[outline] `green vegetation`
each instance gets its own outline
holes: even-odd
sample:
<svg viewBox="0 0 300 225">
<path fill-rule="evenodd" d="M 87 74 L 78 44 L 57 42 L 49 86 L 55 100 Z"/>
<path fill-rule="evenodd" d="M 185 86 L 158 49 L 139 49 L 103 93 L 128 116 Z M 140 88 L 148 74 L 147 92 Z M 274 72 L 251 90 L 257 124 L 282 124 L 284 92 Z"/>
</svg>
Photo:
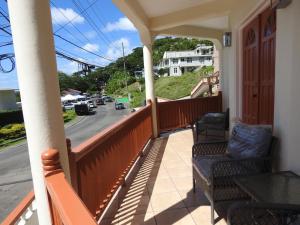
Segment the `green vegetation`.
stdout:
<svg viewBox="0 0 300 225">
<path fill-rule="evenodd" d="M 162 77 L 155 80 L 155 92 L 156 96 L 173 100 L 181 98 L 187 96 L 189 96 L 194 87 L 195 87 L 202 77 L 212 73 L 213 71 L 213 67 L 204 67 L 200 70 L 195 72 L 189 72 L 177 77 L 173 76 L 167 77 Z M 144 83 L 140 80 L 128 86 L 128 90 L 131 95 L 131 107 L 138 107 L 142 105 L 145 99 L 145 92 Z M 121 88 L 116 90 L 111 94 L 115 97 L 126 97 L 127 93 L 126 88 Z"/>
<path fill-rule="evenodd" d="M 25 128 L 24 124 L 10 124 L 5 126 L 0 129 L 0 140 L 13 139 L 15 139 L 26 136 L 25 135 Z"/>
<path fill-rule="evenodd" d="M 86 75 L 82 75 L 78 72 L 71 75 L 69 75 L 59 72 L 58 77 L 59 75 L 60 89 L 62 91 L 66 90 L 69 88 L 75 89 L 83 92 L 87 92 L 92 93 L 101 91 L 106 84 L 106 91 L 110 94 L 115 92 L 120 89 L 124 88 L 126 83 L 126 76 L 127 78 L 128 85 L 133 84 L 136 80 L 134 74 L 134 72 L 143 70 L 143 51 L 142 47 L 138 47 L 133 49 L 131 53 L 126 56 L 125 57 L 127 75 L 125 76 L 124 72 L 123 63 L 123 58 L 121 57 L 115 61 L 104 67 L 98 68 L 94 71 L 89 73 Z M 171 51 L 190 50 L 195 49 L 198 44 L 214 45 L 211 41 L 183 38 L 177 38 L 168 37 L 155 40 L 153 44 L 153 61 L 156 66 L 162 58 L 165 51 Z M 164 71 L 159 71 L 162 73 Z"/>
<path fill-rule="evenodd" d="M 5 147 L 25 139 L 26 134 L 25 129 L 25 127 L 23 123 L 12 123 L 14 124 L 9 124 L 2 127 L 0 127 L 0 148 Z M 74 119 L 76 118 L 76 114 L 74 110 L 69 110 L 63 113 L 63 118 L 65 123 L 69 122 Z"/>
<path fill-rule="evenodd" d="M 76 116 L 75 110 L 69 110 L 63 113 L 64 124 L 65 123 L 69 122 L 76 118 L 77 114 Z"/>
</svg>

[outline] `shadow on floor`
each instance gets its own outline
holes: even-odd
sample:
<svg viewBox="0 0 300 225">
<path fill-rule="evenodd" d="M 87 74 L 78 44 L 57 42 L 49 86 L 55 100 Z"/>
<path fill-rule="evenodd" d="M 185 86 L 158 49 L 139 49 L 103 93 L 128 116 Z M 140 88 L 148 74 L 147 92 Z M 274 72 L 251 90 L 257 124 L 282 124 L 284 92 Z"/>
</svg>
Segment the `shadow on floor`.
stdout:
<svg viewBox="0 0 300 225">
<path fill-rule="evenodd" d="M 143 159 L 130 176 L 125 187 L 123 187 L 116 198 L 115 198 L 100 224 L 105 225 L 109 224 L 116 225 L 134 224 L 139 225 L 145 224 L 150 225 L 157 225 L 182 224 L 186 225 L 193 224 L 202 224 L 200 225 L 210 224 L 210 210 L 209 203 L 200 189 L 196 188 L 196 193 L 193 192 L 192 187 L 188 190 L 178 190 L 173 192 L 174 184 L 168 184 L 168 175 L 162 168 L 162 162 L 164 155 L 169 154 L 165 152 L 169 139 L 168 134 L 163 137 L 159 138 L 152 142 L 148 152 L 145 154 Z M 187 176 L 177 179 L 186 180 L 192 182 L 192 177 Z M 178 193 L 182 195 L 177 197 Z M 177 146 L 174 143 L 174 148 Z M 194 215 L 193 218 L 189 215 Z M 167 198 L 172 198 L 172 200 Z"/>
</svg>

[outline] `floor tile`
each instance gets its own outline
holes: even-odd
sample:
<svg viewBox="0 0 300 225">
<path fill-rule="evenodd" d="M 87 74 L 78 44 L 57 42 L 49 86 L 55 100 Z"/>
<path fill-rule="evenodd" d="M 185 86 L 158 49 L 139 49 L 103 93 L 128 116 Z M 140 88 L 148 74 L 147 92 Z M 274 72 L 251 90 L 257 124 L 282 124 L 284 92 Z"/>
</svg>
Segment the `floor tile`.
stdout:
<svg viewBox="0 0 300 225">
<path fill-rule="evenodd" d="M 181 208 L 183 209 L 176 209 L 168 210 L 158 214 L 155 214 L 155 218 L 157 222 L 157 225 L 195 225 L 195 224 L 191 216 L 186 208 Z"/>
<path fill-rule="evenodd" d="M 150 202 L 154 213 L 155 212 L 160 212 L 171 209 L 178 208 L 184 208 L 185 206 L 179 193 L 175 192 L 166 192 L 168 193 L 156 194 L 155 194 L 150 197 Z"/>
</svg>

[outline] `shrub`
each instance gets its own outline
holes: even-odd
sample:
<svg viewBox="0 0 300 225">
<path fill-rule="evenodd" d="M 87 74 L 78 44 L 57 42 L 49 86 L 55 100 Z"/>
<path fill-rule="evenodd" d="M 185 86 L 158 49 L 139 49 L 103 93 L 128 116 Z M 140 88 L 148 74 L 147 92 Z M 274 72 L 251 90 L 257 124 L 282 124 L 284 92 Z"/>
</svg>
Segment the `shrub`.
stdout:
<svg viewBox="0 0 300 225">
<path fill-rule="evenodd" d="M 0 111 L 0 126 L 4 126 L 9 124 L 22 123 L 24 122 L 23 117 L 22 110 L 13 110 L 11 111 Z"/>
<path fill-rule="evenodd" d="M 26 136 L 25 135 L 25 128 L 24 124 L 10 124 L 5 126 L 0 129 L 0 138 L 5 140 L 10 139 L 15 139 Z"/>
<path fill-rule="evenodd" d="M 76 116 L 76 114 L 74 110 L 69 110 L 63 113 L 63 118 L 65 123 L 70 121 L 74 119 Z"/>
</svg>

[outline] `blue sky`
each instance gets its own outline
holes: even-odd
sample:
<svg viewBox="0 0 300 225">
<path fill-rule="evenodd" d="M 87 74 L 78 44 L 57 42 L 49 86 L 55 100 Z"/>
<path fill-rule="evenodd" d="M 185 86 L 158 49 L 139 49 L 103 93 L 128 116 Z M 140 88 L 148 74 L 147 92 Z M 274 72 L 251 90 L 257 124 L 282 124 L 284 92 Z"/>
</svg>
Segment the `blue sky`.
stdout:
<svg viewBox="0 0 300 225">
<path fill-rule="evenodd" d="M 51 0 L 51 6 L 53 29 L 55 33 L 71 41 L 85 49 L 110 59 L 114 60 L 122 55 L 122 50 L 121 45 L 123 41 L 125 49 L 125 54 L 130 53 L 133 48 L 141 45 L 138 33 L 132 24 L 118 9 L 110 0 Z M 81 60 L 100 65 L 107 65 L 110 61 L 104 59 L 84 51 L 56 37 L 55 42 L 56 49 Z M 17 73 L 16 69 L 9 73 L 0 73 L 0 88 L 18 88 Z M 78 64 L 61 58 L 57 58 L 58 70 L 65 72 L 69 74 L 78 71 Z M 2 31 L 0 31 L 0 45 L 12 39 Z M 0 54 L 9 53 L 13 53 L 13 46 L 0 47 Z M 0 10 L 7 12 L 7 6 L 5 1 L 0 1 Z M 0 16 L 0 26 L 8 25 L 4 18 Z M 5 68 L 11 65 L 6 61 L 2 63 Z M 85 11 L 84 14 L 80 12 Z M 9 27 L 7 30 L 10 31 Z"/>
</svg>

